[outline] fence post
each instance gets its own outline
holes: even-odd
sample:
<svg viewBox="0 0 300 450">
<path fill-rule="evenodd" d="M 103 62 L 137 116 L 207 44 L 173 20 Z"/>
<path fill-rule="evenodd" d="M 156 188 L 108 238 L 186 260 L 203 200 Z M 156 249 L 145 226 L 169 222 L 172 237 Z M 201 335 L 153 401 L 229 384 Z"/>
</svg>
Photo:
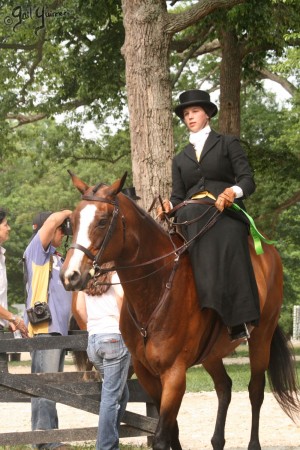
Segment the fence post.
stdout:
<svg viewBox="0 0 300 450">
<path fill-rule="evenodd" d="M 294 305 L 293 310 L 293 340 L 299 340 L 300 338 L 300 306 L 298 305 Z"/>
<path fill-rule="evenodd" d="M 8 371 L 8 354 L 6 353 L 0 353 L 0 373 L 7 373 Z M 4 332 L 0 331 L 0 339 L 5 339 Z"/>
<path fill-rule="evenodd" d="M 150 403 L 146 402 L 146 416 L 158 419 L 159 417 L 159 415 L 156 406 L 152 403 Z M 148 447 L 152 448 L 153 442 L 153 436 L 147 436 L 147 443 Z"/>
</svg>

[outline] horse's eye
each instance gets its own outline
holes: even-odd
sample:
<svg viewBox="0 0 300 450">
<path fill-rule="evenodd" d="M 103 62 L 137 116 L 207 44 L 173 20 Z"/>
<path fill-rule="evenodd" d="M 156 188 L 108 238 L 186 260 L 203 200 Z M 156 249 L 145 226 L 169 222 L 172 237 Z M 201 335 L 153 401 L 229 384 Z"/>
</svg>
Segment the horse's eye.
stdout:
<svg viewBox="0 0 300 450">
<path fill-rule="evenodd" d="M 97 223 L 97 227 L 101 228 L 105 228 L 107 224 L 107 219 L 104 218 L 104 219 L 99 220 L 98 225 Z"/>
</svg>

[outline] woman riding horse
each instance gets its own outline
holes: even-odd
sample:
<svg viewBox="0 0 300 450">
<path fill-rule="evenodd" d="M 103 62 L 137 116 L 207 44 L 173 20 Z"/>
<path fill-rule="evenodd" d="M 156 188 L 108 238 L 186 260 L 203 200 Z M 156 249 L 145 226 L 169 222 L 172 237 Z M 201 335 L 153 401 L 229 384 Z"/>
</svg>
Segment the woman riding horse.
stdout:
<svg viewBox="0 0 300 450">
<path fill-rule="evenodd" d="M 258 291 L 249 252 L 248 239 L 249 221 L 242 213 L 227 209 L 235 202 L 242 208 L 245 209 L 242 199 L 254 193 L 255 185 L 246 155 L 237 138 L 218 134 L 210 128 L 210 119 L 217 114 L 217 106 L 211 102 L 209 93 L 199 90 L 188 90 L 179 95 L 180 103 L 175 109 L 177 116 L 183 121 L 190 132 L 189 143 L 182 152 L 174 156 L 172 168 L 172 193 L 170 199 L 163 202 L 165 212 L 177 207 L 175 222 L 181 224 L 181 230 L 187 241 L 194 240 L 189 249 L 201 309 L 211 308 L 217 311 L 228 329 L 231 341 L 250 338 L 250 332 L 254 325 L 258 325 L 260 316 Z M 215 214 L 215 208 L 210 207 L 213 202 L 218 210 L 222 212 L 214 226 L 201 236 L 196 238 L 201 230 Z M 160 206 L 159 216 L 163 218 L 163 212 Z M 182 208 L 178 205 L 187 200 Z"/>
</svg>

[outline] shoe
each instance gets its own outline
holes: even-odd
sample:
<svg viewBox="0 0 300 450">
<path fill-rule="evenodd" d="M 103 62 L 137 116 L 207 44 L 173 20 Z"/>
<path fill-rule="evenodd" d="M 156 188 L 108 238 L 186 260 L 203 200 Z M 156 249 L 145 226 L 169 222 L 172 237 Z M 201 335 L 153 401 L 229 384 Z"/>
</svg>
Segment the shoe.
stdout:
<svg viewBox="0 0 300 450">
<path fill-rule="evenodd" d="M 244 340 L 246 340 L 250 338 L 250 334 L 248 328 L 247 329 L 247 324 L 243 323 L 232 327 L 228 327 L 229 336 L 231 341 L 232 342 L 243 339 Z"/>
</svg>

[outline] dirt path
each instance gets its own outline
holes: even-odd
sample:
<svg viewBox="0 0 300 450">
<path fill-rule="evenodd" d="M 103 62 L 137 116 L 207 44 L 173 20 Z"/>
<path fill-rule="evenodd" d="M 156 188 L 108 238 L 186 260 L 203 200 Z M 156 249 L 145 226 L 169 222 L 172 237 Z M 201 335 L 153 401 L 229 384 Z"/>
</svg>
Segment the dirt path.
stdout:
<svg viewBox="0 0 300 450">
<path fill-rule="evenodd" d="M 216 410 L 216 397 L 214 393 L 189 393 L 185 395 L 179 415 L 179 422 L 181 441 L 184 450 L 196 450 L 211 449 L 210 440 L 213 432 Z M 266 394 L 261 415 L 260 437 L 262 450 L 300 450 L 300 425 L 295 425 L 281 410 L 271 394 Z M 241 450 L 247 448 L 250 431 L 250 408 L 247 393 L 234 393 L 228 415 L 226 431 L 226 450 Z M 24 431 L 30 431 L 30 404 L 1 403 L 1 432 Z M 60 428 L 78 428 L 86 426 L 97 426 L 98 416 L 63 405 L 58 405 Z M 130 403 L 128 410 L 145 414 L 145 405 Z M 122 443 L 146 444 L 146 438 L 139 438 L 121 439 Z M 12 424 L 12 416 L 14 419 Z"/>
<path fill-rule="evenodd" d="M 213 432 L 216 414 L 217 400 L 215 392 L 204 392 L 202 393 L 187 393 L 184 397 L 178 418 L 182 445 L 184 450 L 198 450 L 211 449 L 210 440 Z M 286 416 L 277 403 L 272 394 L 266 393 L 261 413 L 260 430 L 260 442 L 263 450 L 300 450 L 300 423 L 295 424 Z M 229 409 L 226 430 L 226 450 L 243 450 L 247 448 L 250 434 L 251 413 L 248 393 L 244 392 L 233 393 L 231 404 Z M 1 432 L 30 431 L 30 404 L 1 403 Z M 97 426 L 98 416 L 60 404 L 58 405 L 60 428 L 78 428 L 86 426 Z M 145 404 L 128 403 L 128 410 L 145 414 Z M 138 438 L 122 439 L 122 444 L 133 442 L 137 444 L 146 444 L 146 438 Z M 24 372 L 24 368 L 14 367 L 14 373 Z M 67 366 L 67 370 L 73 370 L 71 366 Z M 12 416 L 14 419 L 12 424 Z"/>
</svg>

